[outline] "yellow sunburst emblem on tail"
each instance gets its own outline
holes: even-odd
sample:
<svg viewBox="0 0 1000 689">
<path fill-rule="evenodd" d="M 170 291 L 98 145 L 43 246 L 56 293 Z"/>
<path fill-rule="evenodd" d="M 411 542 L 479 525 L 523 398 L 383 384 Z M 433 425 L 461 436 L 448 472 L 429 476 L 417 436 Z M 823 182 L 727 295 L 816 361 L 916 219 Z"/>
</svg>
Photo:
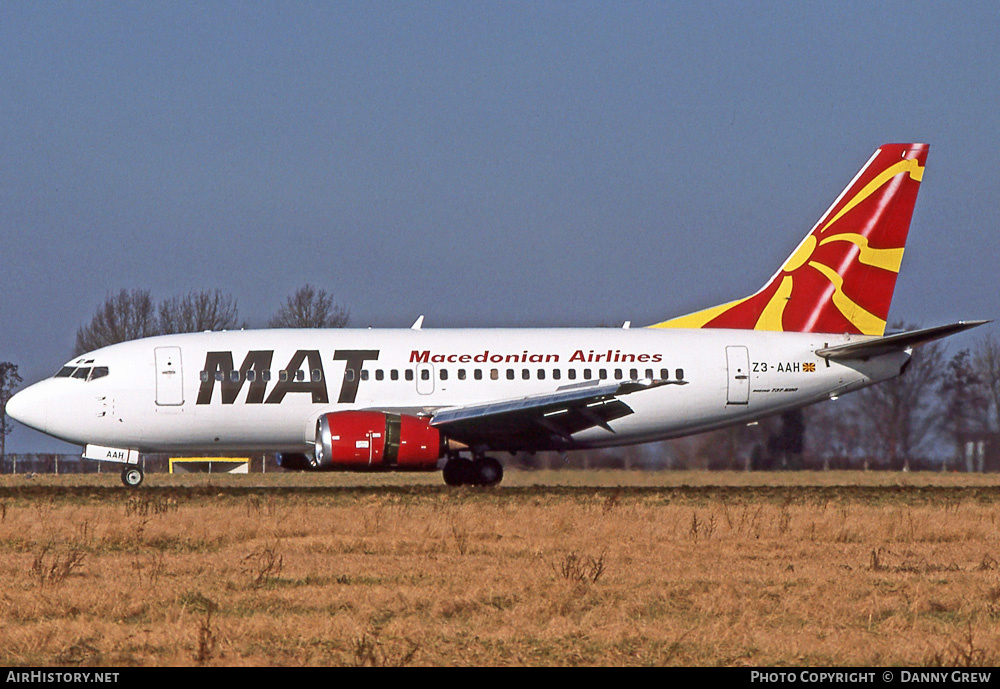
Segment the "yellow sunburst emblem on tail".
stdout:
<svg viewBox="0 0 1000 689">
<path fill-rule="evenodd" d="M 649 326 L 655 328 L 733 328 L 771 331 L 848 332 L 876 335 L 884 334 L 893 288 L 900 269 L 909 222 L 926 161 L 927 146 L 923 144 L 890 144 L 880 148 L 767 284 L 754 295 Z"/>
</svg>

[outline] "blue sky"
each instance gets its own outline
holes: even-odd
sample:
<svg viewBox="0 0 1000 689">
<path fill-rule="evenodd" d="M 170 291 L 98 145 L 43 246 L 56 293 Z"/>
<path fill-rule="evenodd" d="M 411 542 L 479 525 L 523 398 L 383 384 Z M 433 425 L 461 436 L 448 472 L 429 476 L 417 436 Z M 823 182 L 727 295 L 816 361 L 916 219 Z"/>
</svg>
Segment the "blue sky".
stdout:
<svg viewBox="0 0 1000 689">
<path fill-rule="evenodd" d="M 924 140 L 932 145 L 890 318 L 924 325 L 997 316 L 996 264 L 1000 249 L 1000 176 L 994 170 L 1000 119 L 1000 6 L 995 3 L 542 2 L 0 3 L 0 359 L 17 363 L 27 384 L 51 374 L 71 355 L 75 334 L 109 293 L 125 288 L 146 288 L 158 299 L 216 287 L 236 297 L 243 320 L 262 326 L 296 287 L 308 282 L 332 292 L 359 326 L 407 326 L 422 313 L 427 327 L 646 324 L 751 293 L 769 277 L 880 143 Z M 18 427 L 7 446 L 15 452 L 50 448 L 40 436 Z M 979 331 L 952 346 L 971 346 Z"/>
</svg>

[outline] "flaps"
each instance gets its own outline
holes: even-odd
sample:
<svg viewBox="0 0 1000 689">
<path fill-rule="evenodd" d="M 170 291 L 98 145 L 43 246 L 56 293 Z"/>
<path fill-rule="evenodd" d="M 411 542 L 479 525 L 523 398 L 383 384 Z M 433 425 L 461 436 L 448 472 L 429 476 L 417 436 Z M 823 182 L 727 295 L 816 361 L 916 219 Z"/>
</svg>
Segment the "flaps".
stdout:
<svg viewBox="0 0 1000 689">
<path fill-rule="evenodd" d="M 595 381 L 561 389 L 554 392 L 503 401 L 440 410 L 433 415 L 431 425 L 440 429 L 449 437 L 472 446 L 484 445 L 494 449 L 516 449 L 527 446 L 551 448 L 572 447 L 572 434 L 597 426 L 613 432 L 609 422 L 633 413 L 632 409 L 618 397 L 666 385 L 683 385 L 686 381 L 645 380 L 625 381 L 609 384 Z"/>
</svg>

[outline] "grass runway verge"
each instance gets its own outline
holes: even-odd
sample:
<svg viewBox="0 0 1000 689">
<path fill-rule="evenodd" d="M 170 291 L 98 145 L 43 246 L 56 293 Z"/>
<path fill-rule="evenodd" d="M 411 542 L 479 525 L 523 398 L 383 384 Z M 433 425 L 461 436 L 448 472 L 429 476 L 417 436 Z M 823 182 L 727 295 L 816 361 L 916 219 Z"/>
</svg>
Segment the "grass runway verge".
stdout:
<svg viewBox="0 0 1000 689">
<path fill-rule="evenodd" d="M 990 475 L 849 473 L 511 472 L 500 489 L 445 488 L 437 475 L 152 475 L 138 492 L 119 486 L 117 476 L 0 476 L 0 663 L 6 666 L 307 665 L 803 665 L 834 666 L 996 665 L 1000 660 L 1000 481 Z"/>
</svg>

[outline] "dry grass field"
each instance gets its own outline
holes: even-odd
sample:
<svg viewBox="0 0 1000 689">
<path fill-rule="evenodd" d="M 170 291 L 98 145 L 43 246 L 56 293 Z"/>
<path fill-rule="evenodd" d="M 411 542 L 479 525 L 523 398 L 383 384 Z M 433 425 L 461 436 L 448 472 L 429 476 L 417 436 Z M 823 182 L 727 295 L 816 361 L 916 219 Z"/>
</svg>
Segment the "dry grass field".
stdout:
<svg viewBox="0 0 1000 689">
<path fill-rule="evenodd" d="M 121 488 L 117 476 L 0 477 L 0 663 L 6 666 L 305 665 L 996 665 L 1000 660 L 1000 493 L 997 477 L 949 474 L 807 473 L 769 474 L 569 472 L 510 472 L 501 489 L 445 489 L 438 476 L 274 475 L 230 476 L 151 476 L 138 492 Z"/>
</svg>

